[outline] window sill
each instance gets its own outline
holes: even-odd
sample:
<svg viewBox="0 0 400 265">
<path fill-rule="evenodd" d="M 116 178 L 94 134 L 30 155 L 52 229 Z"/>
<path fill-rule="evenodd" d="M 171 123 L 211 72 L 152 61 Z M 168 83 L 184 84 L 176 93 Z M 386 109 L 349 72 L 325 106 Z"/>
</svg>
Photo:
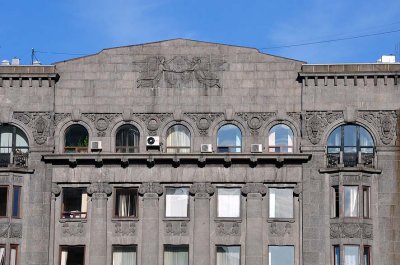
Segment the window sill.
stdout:
<svg viewBox="0 0 400 265">
<path fill-rule="evenodd" d="M 242 222 L 242 218 L 240 217 L 217 217 L 213 220 L 216 222 Z"/>
<path fill-rule="evenodd" d="M 86 223 L 87 221 L 87 219 L 83 219 L 82 217 L 82 219 L 76 218 L 74 219 L 70 218 L 72 219 L 64 218 L 60 218 L 59 222 L 62 223 L 73 222 L 77 222 Z"/>
<path fill-rule="evenodd" d="M 163 221 L 190 221 L 190 218 L 188 217 L 165 217 L 164 216 Z"/>
<path fill-rule="evenodd" d="M 267 222 L 269 223 L 278 222 L 282 222 L 295 223 L 296 219 L 295 221 L 295 218 L 267 218 Z"/>
<path fill-rule="evenodd" d="M 359 172 L 375 174 L 381 174 L 382 172 L 382 170 L 373 168 L 371 167 L 365 167 L 362 166 L 358 167 L 337 167 L 325 168 L 321 168 L 319 169 L 319 173 L 329 173 L 348 172 Z"/>
<path fill-rule="evenodd" d="M 135 222 L 139 221 L 139 218 L 137 217 L 115 217 L 110 220 L 114 222 L 115 221 L 137 221 Z"/>
</svg>

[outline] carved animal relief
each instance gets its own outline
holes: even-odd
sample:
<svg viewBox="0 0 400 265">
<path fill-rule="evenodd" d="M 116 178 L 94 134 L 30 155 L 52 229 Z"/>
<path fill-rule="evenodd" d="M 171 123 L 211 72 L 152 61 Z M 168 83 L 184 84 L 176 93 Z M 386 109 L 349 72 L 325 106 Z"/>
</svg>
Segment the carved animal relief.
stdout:
<svg viewBox="0 0 400 265">
<path fill-rule="evenodd" d="M 170 221 L 172 222 L 167 222 L 165 226 L 165 231 L 167 235 L 171 235 L 178 236 L 187 235 L 187 230 L 188 222 L 186 221 Z"/>
<path fill-rule="evenodd" d="M 62 226 L 62 235 L 66 237 L 71 236 L 83 236 L 85 233 L 85 231 L 83 223 L 64 223 Z"/>
<path fill-rule="evenodd" d="M 20 121 L 32 129 L 34 139 L 37 144 L 41 145 L 46 143 L 47 139 L 50 135 L 52 117 L 50 113 L 46 112 L 15 112 L 13 116 L 16 120 Z"/>
<path fill-rule="evenodd" d="M 323 133 L 327 126 L 335 121 L 343 118 L 343 113 L 338 111 L 333 111 L 335 112 L 305 112 L 304 117 L 306 125 L 306 129 L 307 135 L 311 143 L 315 145 L 319 143 L 321 139 Z"/>
<path fill-rule="evenodd" d="M 133 222 L 116 222 L 115 225 L 115 229 L 114 231 L 116 235 L 123 236 L 131 236 L 135 235 L 136 229 L 136 224 Z"/>
<path fill-rule="evenodd" d="M 239 223 L 235 222 L 221 222 L 217 224 L 217 228 L 216 231 L 218 235 L 223 236 L 240 236 L 241 232 Z"/>
<path fill-rule="evenodd" d="M 282 237 L 286 235 L 290 235 L 292 232 L 292 227 L 290 223 L 274 222 L 272 222 L 270 228 L 270 235 L 273 236 Z"/>
<path fill-rule="evenodd" d="M 346 223 L 339 223 L 335 224 L 331 224 L 330 229 L 330 237 L 333 238 L 355 238 L 372 239 L 373 237 L 373 232 L 372 225 L 370 224 L 347 223 Z"/>
</svg>

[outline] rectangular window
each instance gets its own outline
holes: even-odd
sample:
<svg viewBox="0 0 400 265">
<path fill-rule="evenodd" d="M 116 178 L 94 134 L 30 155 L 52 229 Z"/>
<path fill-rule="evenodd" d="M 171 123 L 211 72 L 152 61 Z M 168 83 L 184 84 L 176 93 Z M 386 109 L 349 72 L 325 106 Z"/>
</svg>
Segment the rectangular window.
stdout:
<svg viewBox="0 0 400 265">
<path fill-rule="evenodd" d="M 186 245 L 166 245 L 164 248 L 164 265 L 188 265 L 189 263 L 189 247 Z"/>
<path fill-rule="evenodd" d="M 21 187 L 19 186 L 13 186 L 13 196 L 12 213 L 12 217 L 17 218 L 21 217 L 20 216 L 20 203 L 21 191 Z"/>
<path fill-rule="evenodd" d="M 294 246 L 269 246 L 269 265 L 294 265 Z"/>
<path fill-rule="evenodd" d="M 339 216 L 339 188 L 338 186 L 334 186 L 332 187 L 331 188 L 331 218 L 338 218 Z"/>
<path fill-rule="evenodd" d="M 113 246 L 113 253 L 112 258 L 113 256 L 113 261 L 112 265 L 136 265 L 136 246 L 130 245 L 128 246 Z"/>
<path fill-rule="evenodd" d="M 5 265 L 5 254 L 6 248 L 5 250 L 5 245 L 0 245 L 0 265 Z"/>
<path fill-rule="evenodd" d="M 293 189 L 291 188 L 270 188 L 269 191 L 269 217 L 272 218 L 293 218 Z"/>
<path fill-rule="evenodd" d="M 346 245 L 348 246 L 344 246 L 344 265 L 358 265 L 359 263 L 359 246 L 354 246 Z"/>
<path fill-rule="evenodd" d="M 85 247 L 83 246 L 63 246 L 60 248 L 61 252 L 60 261 L 60 265 L 84 265 L 84 257 Z"/>
<path fill-rule="evenodd" d="M 1 186 L 0 189 L 0 217 L 4 217 L 7 216 L 7 203 L 8 191 L 8 187 Z"/>
<path fill-rule="evenodd" d="M 218 188 L 218 198 L 217 196 L 218 204 L 218 208 L 217 206 L 218 211 L 217 216 L 220 217 L 231 218 L 240 217 L 240 206 L 241 192 L 239 188 Z"/>
<path fill-rule="evenodd" d="M 345 217 L 357 217 L 359 216 L 358 195 L 358 186 L 344 186 L 344 209 Z"/>
<path fill-rule="evenodd" d="M 82 188 L 63 188 L 63 201 L 62 218 L 75 219 L 83 219 L 87 217 L 87 201 L 88 199 L 86 189 Z"/>
<path fill-rule="evenodd" d="M 364 265 L 371 265 L 370 254 L 370 246 L 364 246 L 363 258 L 364 260 Z"/>
<path fill-rule="evenodd" d="M 18 245 L 11 245 L 10 248 L 10 258 L 9 265 L 17 265 L 18 263 Z"/>
<path fill-rule="evenodd" d="M 117 188 L 115 191 L 115 217 L 137 217 L 137 208 L 138 210 L 137 203 L 138 194 L 136 188 Z"/>
<path fill-rule="evenodd" d="M 240 246 L 217 246 L 217 265 L 240 265 Z"/>
<path fill-rule="evenodd" d="M 168 217 L 188 217 L 189 194 L 189 189 L 187 188 L 166 188 L 166 201 L 165 216 Z"/>
<path fill-rule="evenodd" d="M 334 247 L 333 245 L 333 253 L 334 263 L 332 264 L 337 265 L 341 265 L 340 260 L 340 247 L 339 245 L 335 245 Z"/>
<path fill-rule="evenodd" d="M 364 186 L 363 189 L 363 217 L 366 218 L 370 218 L 370 209 L 371 205 L 370 198 L 370 187 Z"/>
</svg>

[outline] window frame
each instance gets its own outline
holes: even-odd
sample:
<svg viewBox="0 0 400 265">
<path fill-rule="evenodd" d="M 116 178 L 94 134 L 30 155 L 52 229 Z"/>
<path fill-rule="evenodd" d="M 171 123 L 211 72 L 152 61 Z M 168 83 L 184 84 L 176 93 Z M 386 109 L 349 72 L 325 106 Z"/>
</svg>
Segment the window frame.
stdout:
<svg viewBox="0 0 400 265">
<path fill-rule="evenodd" d="M 74 215 L 76 214 L 82 216 L 82 215 L 86 216 L 84 218 L 80 217 L 70 217 L 68 218 L 63 215 L 69 212 L 65 212 L 64 209 L 65 189 L 80 189 L 86 192 L 87 195 L 87 187 L 62 187 L 61 202 L 61 214 L 60 219 L 65 220 L 86 220 L 88 217 L 88 208 L 86 212 L 82 212 L 82 211 L 74 213 L 72 214 Z M 88 199 L 87 201 L 87 208 L 88 206 Z M 84 192 L 82 192 L 81 197 L 83 193 Z M 82 206 L 81 209 L 79 210 L 82 210 Z M 82 200 L 82 198 L 80 199 Z M 82 205 L 82 201 L 81 202 Z M 70 211 L 69 213 L 71 213 Z"/>
<path fill-rule="evenodd" d="M 361 218 L 360 203 L 360 185 L 353 185 L 349 184 L 351 185 L 342 185 L 343 193 L 343 197 L 342 195 L 343 201 L 342 205 L 343 209 L 343 218 Z M 346 187 L 356 187 L 357 189 L 357 202 L 356 204 L 357 208 L 357 212 L 356 216 L 347 216 L 346 213 Z"/>
<path fill-rule="evenodd" d="M 341 246 L 339 245 L 333 245 L 332 248 L 332 253 L 333 265 L 341 265 Z M 339 252 L 339 257 L 338 255 L 339 260 L 337 261 L 336 259 L 337 255 L 336 250 L 340 251 Z"/>
<path fill-rule="evenodd" d="M 60 245 L 59 248 L 59 263 L 57 263 L 61 265 L 61 261 L 62 253 L 63 249 L 68 248 L 66 249 L 74 247 L 76 248 L 81 247 L 83 248 L 83 264 L 81 265 L 85 265 L 86 261 L 85 263 L 86 247 L 85 245 Z"/>
<path fill-rule="evenodd" d="M 1 139 L 1 127 L 11 127 L 12 129 L 12 141 L 11 146 L 1 146 L 0 144 L 0 150 L 3 148 L 11 149 L 11 152 L 9 153 L 15 154 L 17 149 L 22 150 L 26 150 L 26 152 L 21 152 L 24 153 L 28 153 L 30 148 L 28 147 L 30 147 L 28 135 L 20 128 L 16 126 L 11 124 L 7 125 L 2 124 L 1 126 L 0 124 L 0 141 Z M 19 132 L 22 133 L 23 138 L 26 139 L 27 145 L 27 147 L 23 146 L 18 146 L 16 145 L 16 141 L 17 135 L 21 135 L 17 133 Z"/>
<path fill-rule="evenodd" d="M 134 125 L 129 123 L 125 123 L 125 124 L 120 125 L 117 129 L 115 133 L 115 152 L 118 153 L 131 153 L 133 152 L 125 152 L 130 150 L 128 149 L 133 149 L 134 151 L 133 153 L 139 153 L 140 151 L 140 143 L 141 135 L 139 130 L 137 126 Z M 128 127 L 133 127 L 135 130 L 136 128 L 137 134 L 138 135 L 134 136 L 138 138 L 137 143 L 138 141 L 138 145 L 136 147 L 135 145 L 131 146 L 127 145 L 121 146 L 117 146 L 117 139 L 119 131 Z M 124 149 L 126 151 L 122 152 L 118 151 L 119 147 L 120 149 Z"/>
<path fill-rule="evenodd" d="M 292 127 L 286 123 L 282 122 L 277 122 L 279 123 L 275 123 L 270 126 L 267 132 L 267 147 L 268 153 L 278 153 L 276 154 L 285 153 L 283 154 L 290 153 L 294 153 L 295 147 L 295 136 L 294 131 Z M 270 145 L 270 138 L 271 130 L 277 126 L 281 126 L 279 125 L 283 125 L 286 126 L 291 132 L 292 139 L 292 143 L 291 147 L 290 145 L 284 146 Z M 282 149 L 280 148 L 285 148 L 289 150 L 291 149 L 291 151 L 283 152 L 285 151 L 271 151 L 271 149 Z"/>
<path fill-rule="evenodd" d="M 138 187 L 114 187 L 114 189 L 113 191 L 115 195 L 112 197 L 114 197 L 113 206 L 113 219 L 138 219 L 139 217 L 139 207 L 138 202 L 139 204 L 139 198 Z M 117 191 L 120 190 L 126 190 L 135 190 L 136 192 L 135 200 L 136 214 L 135 216 L 125 216 L 127 217 L 122 216 L 118 216 L 116 215 L 117 201 Z"/>
<path fill-rule="evenodd" d="M 186 220 L 190 219 L 190 187 L 188 186 L 182 185 L 184 186 L 167 186 L 165 187 L 164 206 L 164 217 L 165 219 Z M 181 188 L 187 189 L 188 194 L 186 195 L 188 196 L 187 203 L 187 216 L 183 217 L 175 216 L 167 216 L 166 209 L 167 211 L 167 189 L 178 189 Z"/>
<path fill-rule="evenodd" d="M 9 193 L 10 188 L 9 185 L 0 185 L 0 188 L 6 188 L 6 195 L 5 199 L 6 197 L 5 207 L 6 209 L 5 214 L 4 216 L 0 215 L 0 218 L 8 218 L 9 214 L 9 197 L 10 191 Z"/>
<path fill-rule="evenodd" d="M 12 255 L 11 254 L 12 250 L 16 249 L 15 250 L 15 265 L 16 265 L 20 264 L 18 263 L 19 259 L 18 260 L 19 249 L 19 245 L 17 244 L 10 244 L 9 260 L 9 264 L 11 264 L 11 259 Z"/>
<path fill-rule="evenodd" d="M 239 247 L 239 265 L 243 264 L 242 263 L 242 248 L 240 244 L 227 245 L 221 244 L 216 244 L 215 247 L 215 265 L 220 265 L 216 262 L 218 262 L 218 248 L 221 247 Z"/>
<path fill-rule="evenodd" d="M 187 264 L 190 264 L 190 245 L 188 244 L 164 244 L 163 247 L 163 265 L 165 265 L 165 256 L 166 248 L 169 247 L 183 247 L 187 248 L 188 257 Z"/>
<path fill-rule="evenodd" d="M 373 218 L 371 216 L 371 187 L 366 185 L 362 185 L 361 190 L 362 188 L 362 217 L 365 219 L 369 219 Z M 367 200 L 366 202 L 365 191 L 367 191 Z M 367 214 L 365 210 L 365 209 L 367 208 Z"/>
<path fill-rule="evenodd" d="M 11 217 L 15 219 L 20 219 L 22 218 L 21 213 L 21 202 L 22 186 L 18 185 L 13 185 L 12 190 L 13 191 L 12 194 L 13 194 L 12 199 L 12 206 Z M 18 199 L 18 204 L 17 209 L 18 213 L 15 217 L 13 214 L 14 207 L 15 201 L 15 188 L 17 187 L 19 188 Z"/>
<path fill-rule="evenodd" d="M 334 185 L 330 186 L 330 218 L 332 219 L 336 219 L 340 217 L 341 215 L 341 208 L 340 189 L 340 185 Z"/>
<path fill-rule="evenodd" d="M 89 131 L 87 127 L 79 123 L 75 123 L 70 125 L 64 130 L 63 141 L 63 153 L 71 154 L 84 153 L 89 153 L 90 137 Z M 81 127 L 86 130 L 87 136 L 87 146 L 67 146 L 66 143 L 67 139 L 67 135 L 69 132 L 73 127 Z M 67 150 L 71 150 L 71 152 L 67 152 Z"/>
<path fill-rule="evenodd" d="M 176 154 L 179 153 L 190 153 L 192 149 L 192 133 L 188 126 L 185 125 L 181 123 L 177 123 L 170 126 L 168 128 L 165 133 L 165 152 L 168 153 Z M 170 134 L 170 130 L 176 126 L 180 126 L 185 128 L 189 134 L 188 136 L 189 138 L 189 146 L 169 146 L 168 143 L 168 138 Z M 187 150 L 187 152 L 183 151 L 184 152 L 179 151 L 182 150 L 180 149 Z M 169 150 L 172 150 L 172 152 L 169 152 Z"/>
<path fill-rule="evenodd" d="M 293 192 L 294 188 L 293 186 L 269 186 L 268 189 L 268 205 L 267 212 L 268 220 L 294 220 L 296 219 L 295 214 L 295 201 Z M 270 198 L 271 194 L 270 190 L 272 189 L 291 189 L 292 191 L 292 216 L 291 218 L 283 217 L 271 217 L 270 214 L 271 200 Z"/>
<path fill-rule="evenodd" d="M 0 248 L 3 248 L 4 250 L 3 262 L 5 262 L 2 264 L 6 264 L 7 256 L 7 250 L 6 245 L 7 244 L 3 243 L 1 245 L 0 243 Z"/>
<path fill-rule="evenodd" d="M 294 245 L 282 245 L 270 244 L 272 245 L 268 245 L 268 261 L 270 261 L 269 259 L 271 251 L 271 247 L 291 247 L 293 250 L 293 265 L 297 264 L 296 263 L 296 246 Z M 269 265 L 272 265 L 272 262 L 268 262 Z"/>
<path fill-rule="evenodd" d="M 373 264 L 371 262 L 372 258 L 371 255 L 371 251 L 372 247 L 369 245 L 363 245 L 362 248 L 362 261 L 363 265 L 369 265 Z M 366 256 L 365 254 L 368 253 L 367 256 L 367 260 L 368 260 L 366 264 L 365 260 Z M 366 249 L 368 249 L 368 252 L 366 252 Z"/>
<path fill-rule="evenodd" d="M 136 244 L 126 244 L 128 245 L 120 244 L 113 244 L 111 247 L 111 261 L 113 265 L 114 263 L 114 255 L 113 257 L 114 252 L 114 248 L 117 247 L 133 247 L 134 249 L 135 254 L 136 252 L 136 257 L 135 264 L 137 265 L 138 263 L 138 248 Z"/>
<path fill-rule="evenodd" d="M 241 128 L 241 127 L 234 123 L 224 123 L 226 124 L 222 124 L 217 130 L 216 137 L 216 152 L 219 153 L 242 153 L 244 149 L 243 132 L 243 131 Z M 240 134 L 240 146 L 230 146 L 220 145 L 218 144 L 219 140 L 219 134 L 221 129 L 226 126 L 228 126 L 230 125 L 234 126 L 239 130 Z M 239 149 L 239 151 L 235 151 L 233 152 L 229 151 L 232 149 Z M 221 151 L 220 148 L 227 148 L 227 151 Z"/>
<path fill-rule="evenodd" d="M 224 220 L 226 219 L 231 220 L 239 220 L 241 219 L 243 214 L 242 211 L 242 198 L 241 187 L 235 186 L 217 186 L 216 189 L 216 201 L 217 205 L 216 210 L 216 219 L 219 220 Z M 219 190 L 222 189 L 235 189 L 239 190 L 239 216 L 235 217 L 229 217 L 219 216 L 219 203 Z"/>
<path fill-rule="evenodd" d="M 346 247 L 357 247 L 358 249 L 358 263 L 359 265 L 361 260 L 362 261 L 361 257 L 360 256 L 361 252 L 360 250 L 362 249 L 362 245 L 352 244 L 343 244 L 343 263 L 346 264 Z"/>
</svg>

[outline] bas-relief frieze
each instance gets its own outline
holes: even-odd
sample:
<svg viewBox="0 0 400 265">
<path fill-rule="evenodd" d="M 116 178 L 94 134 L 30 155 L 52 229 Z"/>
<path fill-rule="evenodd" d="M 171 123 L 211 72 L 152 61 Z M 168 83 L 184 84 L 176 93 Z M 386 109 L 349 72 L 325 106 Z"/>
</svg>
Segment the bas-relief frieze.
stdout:
<svg viewBox="0 0 400 265">
<path fill-rule="evenodd" d="M 271 223 L 269 231 L 271 236 L 276 237 L 282 237 L 286 235 L 291 235 L 292 233 L 292 227 L 291 223 L 285 222 L 275 222 Z"/>
<path fill-rule="evenodd" d="M 396 138 L 397 115 L 396 111 L 358 111 L 358 117 L 366 121 L 375 126 L 375 127 L 379 132 L 379 136 L 383 144 L 388 145 L 393 143 Z"/>
<path fill-rule="evenodd" d="M 242 187 L 241 192 L 246 195 L 248 195 L 254 193 L 258 193 L 262 195 L 264 195 L 266 194 L 268 189 L 267 188 L 264 184 L 260 183 L 247 183 Z"/>
<path fill-rule="evenodd" d="M 246 122 L 249 128 L 252 135 L 257 135 L 259 134 L 259 130 L 265 123 L 268 120 L 276 115 L 276 113 L 272 112 L 238 112 L 240 113 L 236 113 L 236 116 Z"/>
<path fill-rule="evenodd" d="M 136 231 L 136 226 L 135 222 L 131 221 L 119 221 L 115 222 L 114 230 L 114 234 L 117 236 L 134 236 Z"/>
<path fill-rule="evenodd" d="M 80 237 L 85 235 L 85 227 L 83 223 L 79 222 L 70 222 L 66 223 L 63 223 L 62 226 L 62 235 L 65 237 L 71 237 L 76 236 Z"/>
<path fill-rule="evenodd" d="M 52 114 L 49 112 L 14 112 L 13 117 L 14 119 L 19 121 L 23 123 L 32 130 L 33 136 L 36 143 L 40 145 L 46 143 L 47 139 L 50 135 L 52 130 Z"/>
<path fill-rule="evenodd" d="M 347 223 L 334 223 L 330 225 L 330 236 L 332 239 L 337 238 L 354 238 L 373 239 L 373 229 L 372 224 Z"/>
<path fill-rule="evenodd" d="M 333 123 L 333 122 L 343 118 L 343 112 L 339 111 L 325 112 L 306 112 L 303 116 L 305 123 L 307 135 L 311 143 L 315 145 L 319 143 L 324 132 L 328 125 Z"/>
<path fill-rule="evenodd" d="M 137 82 L 137 87 L 151 88 L 164 87 L 174 87 L 178 88 L 185 87 L 202 87 L 209 88 L 216 87 L 221 88 L 220 76 L 220 72 L 223 71 L 224 60 L 217 58 L 194 56 L 195 57 L 178 55 L 171 58 L 167 58 L 159 55 L 160 56 L 151 56 L 140 62 L 134 62 L 134 65 L 138 67 L 139 75 Z"/>
<path fill-rule="evenodd" d="M 200 135 L 203 136 L 208 136 L 210 126 L 215 120 L 223 116 L 223 113 L 185 113 L 185 115 L 195 122 Z"/>
<path fill-rule="evenodd" d="M 217 235 L 222 236 L 240 236 L 241 232 L 240 227 L 240 223 L 238 222 L 218 222 L 216 226 L 216 231 Z"/>
<path fill-rule="evenodd" d="M 143 195 L 148 194 L 157 194 L 158 196 L 162 195 L 163 191 L 163 188 L 160 183 L 151 182 L 147 182 L 141 184 L 138 190 L 139 194 Z"/>
<path fill-rule="evenodd" d="M 116 114 L 94 113 L 84 113 L 82 115 L 92 121 L 97 131 L 97 136 L 100 137 L 104 137 L 106 134 L 107 129 L 110 128 L 110 124 L 113 120 L 119 116 L 120 116 L 120 114 Z"/>
<path fill-rule="evenodd" d="M 22 238 L 22 224 L 18 223 L 0 223 L 0 238 Z"/>
<path fill-rule="evenodd" d="M 160 126 L 166 119 L 170 118 L 174 114 L 170 113 L 134 113 L 132 116 L 137 117 L 145 123 L 148 131 L 148 135 L 157 135 L 157 132 Z"/>
<path fill-rule="evenodd" d="M 177 236 L 184 236 L 188 234 L 188 221 L 167 221 L 165 224 L 165 231 L 166 235 Z"/>
</svg>

